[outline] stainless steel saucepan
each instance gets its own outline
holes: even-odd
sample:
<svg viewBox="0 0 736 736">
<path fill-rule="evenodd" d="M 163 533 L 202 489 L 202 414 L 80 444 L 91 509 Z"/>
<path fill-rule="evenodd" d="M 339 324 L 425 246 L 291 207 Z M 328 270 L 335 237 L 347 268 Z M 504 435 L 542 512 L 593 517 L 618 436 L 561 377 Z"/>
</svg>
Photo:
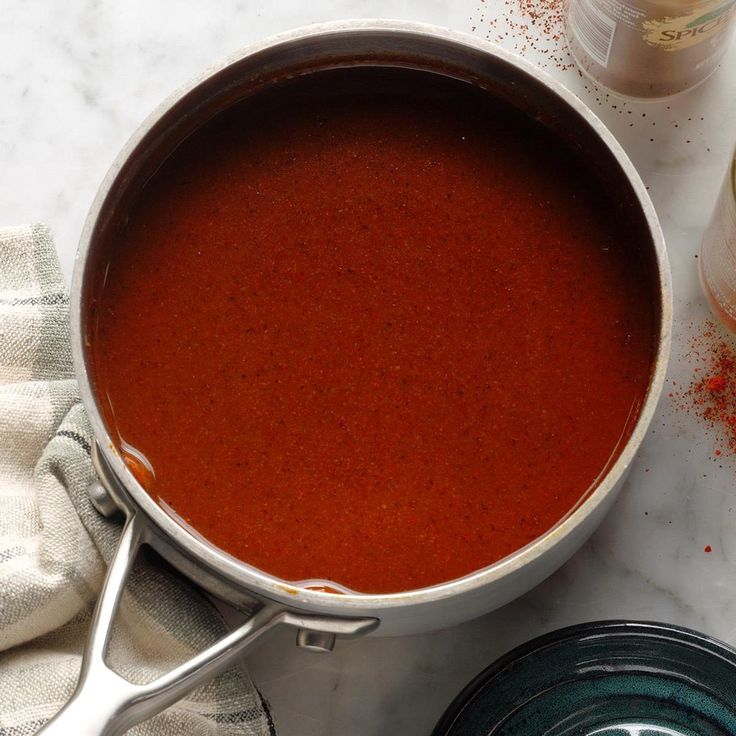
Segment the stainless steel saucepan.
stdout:
<svg viewBox="0 0 736 736">
<path fill-rule="evenodd" d="M 100 480 L 90 490 L 95 507 L 103 514 L 122 512 L 127 520 L 95 613 L 77 690 L 65 708 L 42 730 L 44 734 L 90 736 L 117 734 L 156 714 L 242 657 L 254 640 L 277 625 L 294 627 L 299 646 L 330 651 L 337 636 L 354 637 L 373 632 L 384 635 L 409 634 L 451 626 L 498 607 L 531 589 L 566 561 L 594 530 L 612 504 L 650 424 L 662 389 L 670 347 L 671 295 L 669 271 L 661 231 L 652 205 L 636 170 L 610 132 L 576 96 L 525 60 L 472 36 L 423 25 L 389 21 L 347 21 L 295 30 L 249 47 L 190 83 L 158 108 L 135 133 L 111 167 L 92 206 L 82 234 L 74 272 L 71 309 L 74 362 L 82 398 L 96 437 L 94 459 Z M 102 415 L 88 371 L 93 299 L 105 260 L 106 234 L 129 201 L 172 149 L 203 122 L 263 84 L 308 70 L 357 64 L 396 65 L 439 71 L 483 85 L 552 127 L 595 166 L 642 233 L 655 279 L 659 316 L 655 364 L 647 394 L 633 433 L 598 485 L 552 530 L 503 560 L 463 578 L 423 589 L 385 595 L 334 594 L 295 587 L 229 556 L 186 528 L 144 491 L 118 454 Z M 133 685 L 109 669 L 103 660 L 112 621 L 136 550 L 146 543 L 207 592 L 250 614 L 249 619 L 213 646 L 161 678 L 147 685 Z"/>
</svg>

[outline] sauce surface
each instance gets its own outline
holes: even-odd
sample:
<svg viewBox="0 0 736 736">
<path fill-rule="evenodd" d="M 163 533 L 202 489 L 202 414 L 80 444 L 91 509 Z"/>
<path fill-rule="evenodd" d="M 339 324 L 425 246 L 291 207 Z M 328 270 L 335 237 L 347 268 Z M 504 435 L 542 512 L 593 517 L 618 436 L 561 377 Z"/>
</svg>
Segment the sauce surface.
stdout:
<svg viewBox="0 0 736 736">
<path fill-rule="evenodd" d="M 94 382 L 113 437 L 148 458 L 152 474 L 130 456 L 130 466 L 148 490 L 216 545 L 240 559 L 287 581 L 326 580 L 360 592 L 397 592 L 458 578 L 504 557 L 553 527 L 594 485 L 632 430 L 651 372 L 657 321 L 651 281 L 632 227 L 589 170 L 545 128 L 491 95 L 459 81 L 418 71 L 358 68 L 310 74 L 253 96 L 213 119 L 178 148 L 150 180 L 114 236 L 106 280 L 97 297 L 92 341 Z"/>
</svg>

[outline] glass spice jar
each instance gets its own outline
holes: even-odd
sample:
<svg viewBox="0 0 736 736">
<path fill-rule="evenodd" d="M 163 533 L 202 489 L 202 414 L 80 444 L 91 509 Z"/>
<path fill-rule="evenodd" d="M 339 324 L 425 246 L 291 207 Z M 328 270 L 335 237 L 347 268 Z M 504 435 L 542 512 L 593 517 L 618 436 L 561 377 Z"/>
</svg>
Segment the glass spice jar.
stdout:
<svg viewBox="0 0 736 736">
<path fill-rule="evenodd" d="M 712 311 L 726 327 L 736 332 L 736 152 L 730 166 L 710 223 L 704 235 L 699 262 L 700 278 L 706 298 Z"/>
<path fill-rule="evenodd" d="M 728 46 L 736 17 L 736 0 L 583 0 L 569 0 L 566 24 L 566 36 L 573 56 L 581 69 L 599 85 L 624 96 L 639 98 L 658 98 L 670 96 L 691 88 L 703 81 L 716 69 Z"/>
</svg>

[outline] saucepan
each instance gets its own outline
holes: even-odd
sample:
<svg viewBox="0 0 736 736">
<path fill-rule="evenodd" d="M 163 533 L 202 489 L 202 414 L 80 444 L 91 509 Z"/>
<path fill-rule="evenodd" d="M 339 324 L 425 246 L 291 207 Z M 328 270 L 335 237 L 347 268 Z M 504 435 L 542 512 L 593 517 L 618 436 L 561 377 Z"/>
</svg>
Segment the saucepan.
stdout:
<svg viewBox="0 0 736 736">
<path fill-rule="evenodd" d="M 162 710 L 242 657 L 256 639 L 277 625 L 294 627 L 298 646 L 330 651 L 337 637 L 354 637 L 370 633 L 389 636 L 411 634 L 451 626 L 503 605 L 535 586 L 566 561 L 594 530 L 613 503 L 651 422 L 663 384 L 671 340 L 671 286 L 663 239 L 653 206 L 633 165 L 609 131 L 580 100 L 560 84 L 518 56 L 471 36 L 431 26 L 391 21 L 347 21 L 296 30 L 253 45 L 200 76 L 164 103 L 144 122 L 118 156 L 102 184 L 84 226 L 74 272 L 71 307 L 71 322 L 75 368 L 82 398 L 96 438 L 93 456 L 99 479 L 89 491 L 100 514 L 124 514 L 125 524 L 96 609 L 77 689 L 66 707 L 43 729 L 45 734 L 117 734 Z M 397 65 L 442 72 L 488 88 L 552 127 L 594 165 L 640 229 L 654 275 L 658 313 L 655 360 L 646 396 L 633 432 L 598 484 L 553 529 L 508 557 L 463 578 L 422 589 L 384 595 L 339 594 L 297 587 L 232 558 L 180 523 L 143 489 L 121 458 L 106 426 L 89 372 L 90 324 L 106 246 L 106 235 L 126 205 L 175 146 L 208 119 L 263 84 L 308 70 L 356 64 Z M 112 623 L 134 556 L 141 545 L 149 545 L 173 566 L 212 595 L 247 613 L 249 618 L 221 640 L 171 672 L 146 685 L 133 685 L 107 667 L 104 657 Z"/>
</svg>

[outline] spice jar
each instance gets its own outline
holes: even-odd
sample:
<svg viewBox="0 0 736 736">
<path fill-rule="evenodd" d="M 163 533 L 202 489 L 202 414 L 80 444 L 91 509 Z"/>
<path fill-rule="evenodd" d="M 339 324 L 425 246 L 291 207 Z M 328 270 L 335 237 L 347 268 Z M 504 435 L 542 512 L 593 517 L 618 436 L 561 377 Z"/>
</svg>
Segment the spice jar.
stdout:
<svg viewBox="0 0 736 736">
<path fill-rule="evenodd" d="M 580 68 L 598 84 L 624 96 L 643 98 L 655 98 L 673 95 L 693 87 L 707 78 L 716 68 L 728 46 L 736 17 L 736 0 L 583 0 L 569 0 L 566 27 L 566 34 L 571 51 Z"/>
<path fill-rule="evenodd" d="M 699 262 L 701 282 L 709 305 L 714 313 L 729 329 L 736 331 L 736 153 L 730 166 L 714 212 L 704 237 Z"/>
</svg>

